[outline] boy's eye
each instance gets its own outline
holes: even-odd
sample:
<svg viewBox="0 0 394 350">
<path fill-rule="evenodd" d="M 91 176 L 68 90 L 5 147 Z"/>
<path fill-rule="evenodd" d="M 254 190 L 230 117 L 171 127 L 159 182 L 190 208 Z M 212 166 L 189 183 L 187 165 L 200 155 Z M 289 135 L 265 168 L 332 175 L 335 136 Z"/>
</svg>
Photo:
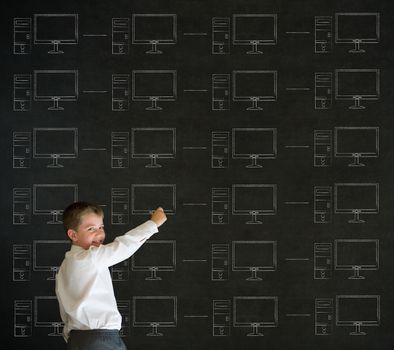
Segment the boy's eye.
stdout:
<svg viewBox="0 0 394 350">
<path fill-rule="evenodd" d="M 99 230 L 104 230 L 104 226 L 99 226 L 101 227 L 90 227 L 86 230 L 89 232 L 95 232 Z"/>
</svg>

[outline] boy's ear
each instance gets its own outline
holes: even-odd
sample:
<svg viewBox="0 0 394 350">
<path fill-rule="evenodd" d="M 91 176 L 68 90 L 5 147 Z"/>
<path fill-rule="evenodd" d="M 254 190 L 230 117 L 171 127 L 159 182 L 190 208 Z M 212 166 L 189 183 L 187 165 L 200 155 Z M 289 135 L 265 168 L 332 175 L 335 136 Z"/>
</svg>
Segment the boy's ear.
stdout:
<svg viewBox="0 0 394 350">
<path fill-rule="evenodd" d="M 76 231 L 72 229 L 68 229 L 67 232 L 68 237 L 73 241 L 73 242 L 77 240 L 77 236 Z"/>
</svg>

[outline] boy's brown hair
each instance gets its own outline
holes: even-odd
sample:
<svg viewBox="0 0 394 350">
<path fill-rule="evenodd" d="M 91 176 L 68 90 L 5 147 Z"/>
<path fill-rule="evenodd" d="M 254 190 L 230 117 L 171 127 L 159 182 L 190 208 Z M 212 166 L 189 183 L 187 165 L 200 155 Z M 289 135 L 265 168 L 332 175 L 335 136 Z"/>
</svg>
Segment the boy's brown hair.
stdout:
<svg viewBox="0 0 394 350">
<path fill-rule="evenodd" d="M 95 204 L 83 201 L 79 201 L 74 203 L 70 205 L 64 210 L 63 215 L 63 224 L 66 231 L 69 229 L 77 230 L 80 224 L 81 218 L 84 214 L 93 213 L 100 216 L 104 217 L 104 212 L 100 207 Z"/>
</svg>

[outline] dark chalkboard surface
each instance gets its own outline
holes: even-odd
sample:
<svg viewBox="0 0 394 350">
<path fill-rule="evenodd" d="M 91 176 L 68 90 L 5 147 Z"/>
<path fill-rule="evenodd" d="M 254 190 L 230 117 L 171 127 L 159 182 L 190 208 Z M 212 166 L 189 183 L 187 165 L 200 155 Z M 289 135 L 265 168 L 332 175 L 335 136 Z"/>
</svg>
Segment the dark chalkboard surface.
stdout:
<svg viewBox="0 0 394 350">
<path fill-rule="evenodd" d="M 3 304 L 2 341 L 9 349 L 66 348 L 54 288 L 54 277 L 69 244 L 60 221 L 64 207 L 76 200 L 94 201 L 104 208 L 107 242 L 148 219 L 151 210 L 161 205 L 169 216 L 166 225 L 131 258 L 111 268 L 118 307 L 123 319 L 121 334 L 129 349 L 391 349 L 393 345 L 393 246 L 391 212 L 394 207 L 393 166 L 393 29 L 394 12 L 391 1 L 256 0 L 90 1 L 8 2 L 2 12 L 1 109 L 2 178 Z"/>
</svg>

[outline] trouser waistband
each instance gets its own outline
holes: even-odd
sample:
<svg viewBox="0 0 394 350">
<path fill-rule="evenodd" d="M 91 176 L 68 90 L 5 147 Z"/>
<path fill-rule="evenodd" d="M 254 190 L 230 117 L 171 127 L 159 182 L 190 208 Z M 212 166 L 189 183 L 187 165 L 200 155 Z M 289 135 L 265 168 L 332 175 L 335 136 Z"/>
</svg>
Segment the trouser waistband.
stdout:
<svg viewBox="0 0 394 350">
<path fill-rule="evenodd" d="M 91 330 L 71 330 L 70 335 L 68 339 L 67 346 L 67 350 L 127 350 L 126 346 L 121 338 L 119 330 L 115 329 L 93 329 Z"/>
<path fill-rule="evenodd" d="M 71 333 L 76 334 L 99 334 L 119 334 L 119 330 L 115 329 L 99 329 L 81 330 L 76 330 L 74 329 L 70 331 L 70 335 Z"/>
</svg>

